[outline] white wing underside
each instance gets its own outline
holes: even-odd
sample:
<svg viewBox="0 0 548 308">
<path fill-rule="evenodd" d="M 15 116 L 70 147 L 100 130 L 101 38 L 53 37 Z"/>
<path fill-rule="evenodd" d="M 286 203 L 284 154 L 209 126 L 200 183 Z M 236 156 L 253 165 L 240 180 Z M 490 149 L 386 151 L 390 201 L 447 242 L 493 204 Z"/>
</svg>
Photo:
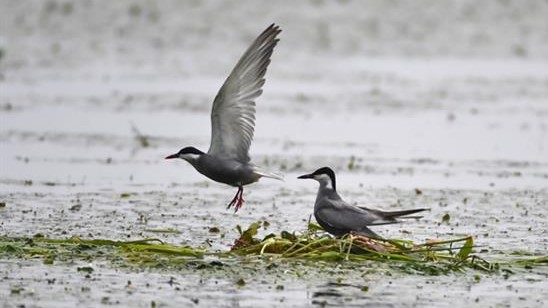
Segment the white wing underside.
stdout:
<svg viewBox="0 0 548 308">
<path fill-rule="evenodd" d="M 249 148 L 254 135 L 255 115 L 255 101 L 262 93 L 262 87 L 265 82 L 264 76 L 268 67 L 273 50 L 279 40 L 275 37 L 282 31 L 273 24 L 264 31 L 252 44 L 242 56 L 222 86 L 214 100 L 211 114 L 212 134 L 211 142 L 208 154 L 229 159 L 233 159 L 245 163 L 249 162 Z"/>
</svg>

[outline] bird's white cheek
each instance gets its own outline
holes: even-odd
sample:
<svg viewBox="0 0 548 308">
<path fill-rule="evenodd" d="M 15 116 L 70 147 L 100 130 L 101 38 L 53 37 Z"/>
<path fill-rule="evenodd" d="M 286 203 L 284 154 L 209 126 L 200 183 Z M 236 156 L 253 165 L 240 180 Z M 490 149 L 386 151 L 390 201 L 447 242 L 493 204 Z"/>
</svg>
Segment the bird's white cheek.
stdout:
<svg viewBox="0 0 548 308">
<path fill-rule="evenodd" d="M 321 183 L 321 184 L 326 186 L 328 188 L 333 189 L 332 181 L 331 180 L 329 176 L 322 174 L 321 175 L 317 175 L 313 178 L 315 179 Z"/>
<path fill-rule="evenodd" d="M 187 161 L 192 162 L 197 161 L 199 157 L 199 155 L 195 154 L 184 154 L 180 156 L 182 157 L 181 158 Z"/>
</svg>

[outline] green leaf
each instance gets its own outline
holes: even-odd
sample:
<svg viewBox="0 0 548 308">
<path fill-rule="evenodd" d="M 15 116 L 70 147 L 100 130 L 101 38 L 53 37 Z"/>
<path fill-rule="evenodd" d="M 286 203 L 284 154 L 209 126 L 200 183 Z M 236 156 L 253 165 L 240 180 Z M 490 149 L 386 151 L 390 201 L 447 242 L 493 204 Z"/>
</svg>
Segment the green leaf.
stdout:
<svg viewBox="0 0 548 308">
<path fill-rule="evenodd" d="M 466 260 L 471 252 L 473 247 L 473 240 L 471 236 L 469 236 L 466 240 L 464 244 L 459 251 L 457 255 L 458 258 L 462 261 Z"/>
<path fill-rule="evenodd" d="M 339 253 L 340 252 L 332 251 L 325 251 L 327 252 L 323 252 L 316 258 L 323 260 L 339 261 L 344 259 L 344 256 Z"/>
<path fill-rule="evenodd" d="M 244 239 L 250 242 L 252 242 L 255 235 L 257 235 L 258 229 L 260 226 L 260 224 L 256 222 L 253 222 L 248 228 L 248 229 L 243 232 L 242 237 Z"/>
<path fill-rule="evenodd" d="M 324 229 L 319 225 L 315 223 L 309 223 L 308 226 L 308 231 L 311 232 L 320 231 L 324 231 Z"/>
</svg>

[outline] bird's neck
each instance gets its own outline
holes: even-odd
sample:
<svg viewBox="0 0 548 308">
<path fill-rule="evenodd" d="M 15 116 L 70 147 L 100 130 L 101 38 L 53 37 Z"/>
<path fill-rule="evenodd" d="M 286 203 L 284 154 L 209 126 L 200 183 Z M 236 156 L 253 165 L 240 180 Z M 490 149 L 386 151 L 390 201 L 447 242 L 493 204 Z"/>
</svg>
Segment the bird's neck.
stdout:
<svg viewBox="0 0 548 308">
<path fill-rule="evenodd" d="M 184 157 L 182 158 L 185 160 L 193 166 L 196 167 L 206 154 L 190 154 L 192 155 L 187 155 Z"/>
<path fill-rule="evenodd" d="M 319 190 L 328 190 L 335 191 L 335 188 L 332 182 L 329 178 L 323 178 L 319 180 L 320 186 Z"/>
<path fill-rule="evenodd" d="M 320 210 L 319 209 L 320 204 L 322 204 L 325 199 L 334 200 L 339 200 L 341 199 L 339 195 L 337 194 L 336 190 L 331 187 L 332 186 L 324 185 L 320 184 L 320 186 L 317 195 L 314 211 Z"/>
</svg>

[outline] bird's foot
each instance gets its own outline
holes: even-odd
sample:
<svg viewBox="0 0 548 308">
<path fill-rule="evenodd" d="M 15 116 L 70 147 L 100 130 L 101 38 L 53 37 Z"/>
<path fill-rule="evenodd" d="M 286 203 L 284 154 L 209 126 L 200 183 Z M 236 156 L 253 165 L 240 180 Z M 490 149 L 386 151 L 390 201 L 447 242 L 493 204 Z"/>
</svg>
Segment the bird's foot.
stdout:
<svg viewBox="0 0 548 308">
<path fill-rule="evenodd" d="M 233 206 L 235 206 L 238 200 L 238 193 L 227 206 L 227 209 L 229 209 Z"/>
<path fill-rule="evenodd" d="M 233 205 L 235 209 L 235 213 L 241 208 L 244 202 L 242 195 L 243 195 L 243 188 L 240 187 L 231 202 L 227 205 L 227 209 L 230 209 Z"/>
<path fill-rule="evenodd" d="M 244 202 L 243 198 L 240 193 L 240 195 L 236 203 L 235 208 L 235 213 L 241 208 Z"/>
</svg>

